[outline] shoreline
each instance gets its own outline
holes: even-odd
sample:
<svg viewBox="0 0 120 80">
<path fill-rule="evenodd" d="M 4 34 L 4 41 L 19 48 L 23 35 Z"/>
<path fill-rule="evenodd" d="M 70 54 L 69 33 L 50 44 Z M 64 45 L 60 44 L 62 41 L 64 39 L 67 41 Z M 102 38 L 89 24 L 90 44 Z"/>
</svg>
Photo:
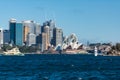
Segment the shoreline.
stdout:
<svg viewBox="0 0 120 80">
<path fill-rule="evenodd" d="M 30 54 L 35 55 L 33 54 L 37 55 L 35 54 L 40 55 L 48 55 L 46 54 L 51 55 L 93 55 L 94 57 L 94 54 L 92 53 L 23 53 L 27 55 L 32 55 Z M 120 55 L 108 55 L 102 54 L 98 54 L 98 56 L 120 56 Z"/>
<path fill-rule="evenodd" d="M 25 55 L 48 55 L 46 54 L 51 55 L 93 55 L 94 57 L 94 53 L 64 53 L 66 52 L 62 53 L 57 52 L 55 53 L 42 53 L 32 52 L 30 53 L 22 53 Z M 107 55 L 102 53 L 98 53 L 98 56 L 120 56 L 120 55 L 116 54 L 118 55 L 112 54 Z M 2 51 L 0 54 L 0 56 L 10 56 L 8 55 L 4 55 Z M 16 55 L 9 55 L 12 56 L 16 56 Z M 17 55 L 17 57 L 18 56 L 20 55 Z"/>
</svg>

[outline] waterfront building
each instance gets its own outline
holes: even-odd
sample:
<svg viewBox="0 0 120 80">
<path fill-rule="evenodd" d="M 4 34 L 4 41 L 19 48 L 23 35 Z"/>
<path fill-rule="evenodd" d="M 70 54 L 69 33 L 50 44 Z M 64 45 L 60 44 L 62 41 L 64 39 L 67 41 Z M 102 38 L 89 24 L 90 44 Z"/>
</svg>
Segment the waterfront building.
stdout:
<svg viewBox="0 0 120 80">
<path fill-rule="evenodd" d="M 16 19 L 11 19 L 9 22 L 10 36 L 10 40 L 11 44 L 13 44 L 21 46 L 23 45 L 23 24 L 22 23 L 18 23 L 17 24 Z"/>
<path fill-rule="evenodd" d="M 63 33 L 62 29 L 56 28 L 54 28 L 53 31 L 53 44 L 54 46 L 61 45 L 62 45 L 63 39 Z"/>
<path fill-rule="evenodd" d="M 25 44 L 27 40 L 27 36 L 29 32 L 29 27 L 28 26 L 24 26 L 24 34 L 23 32 L 24 37 L 23 40 Z"/>
<path fill-rule="evenodd" d="M 10 31 L 8 30 L 3 30 L 3 43 L 6 44 L 7 42 L 7 45 L 10 41 Z"/>
<path fill-rule="evenodd" d="M 47 44 L 51 45 L 50 44 L 50 30 L 49 26 L 45 26 L 44 29 L 44 33 L 46 33 L 47 39 Z"/>
<path fill-rule="evenodd" d="M 15 29 L 16 25 L 16 19 L 10 19 L 9 24 L 10 36 L 10 42 L 13 44 L 15 44 L 15 35 L 16 37 L 15 31 L 16 27 Z"/>
<path fill-rule="evenodd" d="M 36 44 L 36 35 L 32 33 L 28 33 L 27 38 L 27 46 L 37 45 Z"/>
<path fill-rule="evenodd" d="M 49 47 L 48 43 L 47 34 L 46 33 L 42 33 L 41 36 L 41 41 L 42 47 L 41 45 L 42 52 L 46 50 L 48 50 L 48 45 Z"/>
<path fill-rule="evenodd" d="M 24 28 L 22 23 L 16 23 L 16 25 L 15 29 L 16 27 L 15 32 L 15 45 L 17 45 L 22 46 L 23 44 L 23 32 Z"/>
<path fill-rule="evenodd" d="M 79 43 L 78 38 L 74 33 L 72 34 L 71 34 L 68 36 L 64 37 L 62 47 L 62 49 L 66 49 L 65 50 L 67 49 L 74 50 L 79 50 L 83 44 L 81 43 Z"/>
</svg>

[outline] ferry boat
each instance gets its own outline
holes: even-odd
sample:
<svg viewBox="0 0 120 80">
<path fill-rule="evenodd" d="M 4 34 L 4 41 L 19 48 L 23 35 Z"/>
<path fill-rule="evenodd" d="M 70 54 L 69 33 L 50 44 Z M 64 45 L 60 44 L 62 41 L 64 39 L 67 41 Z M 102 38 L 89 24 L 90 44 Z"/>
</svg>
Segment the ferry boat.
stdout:
<svg viewBox="0 0 120 80">
<path fill-rule="evenodd" d="M 23 56 L 25 55 L 18 50 L 20 49 L 16 47 L 10 50 L 8 50 L 4 52 L 3 51 L 3 55 L 15 55 L 19 56 Z"/>
</svg>

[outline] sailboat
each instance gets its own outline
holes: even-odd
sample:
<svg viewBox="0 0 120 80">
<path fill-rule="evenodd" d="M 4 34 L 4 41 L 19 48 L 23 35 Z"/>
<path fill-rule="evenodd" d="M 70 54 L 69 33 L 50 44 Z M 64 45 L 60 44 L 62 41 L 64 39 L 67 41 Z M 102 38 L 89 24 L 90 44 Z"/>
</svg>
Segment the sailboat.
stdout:
<svg viewBox="0 0 120 80">
<path fill-rule="evenodd" d="M 96 46 L 95 45 L 94 52 L 94 56 L 98 56 L 98 51 Z"/>
</svg>

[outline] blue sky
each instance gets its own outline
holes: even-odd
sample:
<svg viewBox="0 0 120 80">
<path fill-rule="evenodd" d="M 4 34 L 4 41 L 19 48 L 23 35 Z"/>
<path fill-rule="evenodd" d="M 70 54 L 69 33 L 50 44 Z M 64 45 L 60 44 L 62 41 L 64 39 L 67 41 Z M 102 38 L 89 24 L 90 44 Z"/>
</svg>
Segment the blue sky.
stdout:
<svg viewBox="0 0 120 80">
<path fill-rule="evenodd" d="M 8 28 L 9 25 L 8 22 L 10 18 L 16 18 L 18 22 L 25 20 L 34 20 L 42 25 L 43 22 L 47 20 L 52 19 L 56 21 L 56 25 L 61 28 L 63 29 L 65 35 L 69 35 L 71 33 L 76 33 L 76 34 L 82 42 L 83 41 L 90 40 L 88 41 L 106 42 L 110 42 L 108 41 L 115 42 L 120 42 L 120 0 L 0 0 L 0 26 L 4 28 Z"/>
</svg>

